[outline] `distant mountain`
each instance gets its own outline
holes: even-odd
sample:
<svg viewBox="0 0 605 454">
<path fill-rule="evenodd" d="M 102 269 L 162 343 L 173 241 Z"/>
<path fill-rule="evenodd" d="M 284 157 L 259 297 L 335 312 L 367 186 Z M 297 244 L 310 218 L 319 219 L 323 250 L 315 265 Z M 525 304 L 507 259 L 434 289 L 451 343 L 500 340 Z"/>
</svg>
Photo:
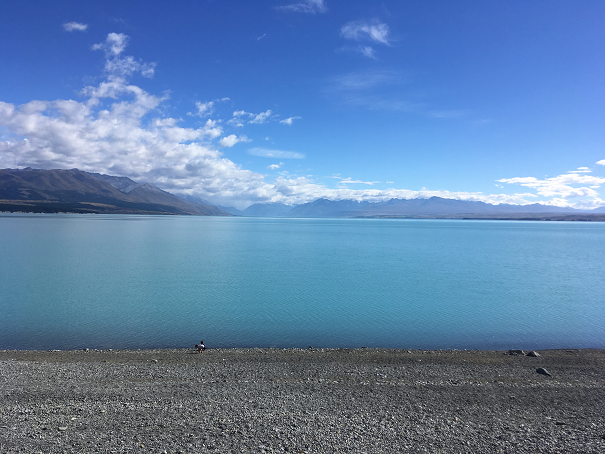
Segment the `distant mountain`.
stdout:
<svg viewBox="0 0 605 454">
<path fill-rule="evenodd" d="M 250 206 L 241 212 L 244 216 L 267 217 L 275 217 L 282 216 L 291 211 L 292 207 L 293 206 L 280 203 L 258 203 Z"/>
<path fill-rule="evenodd" d="M 226 212 L 236 216 L 242 216 L 244 215 L 243 212 L 236 208 L 232 207 L 227 207 L 219 205 L 217 205 L 217 207 Z"/>
<path fill-rule="evenodd" d="M 478 201 L 467 201 L 437 197 L 432 197 L 427 199 L 392 199 L 384 202 L 372 203 L 367 206 L 360 215 L 418 215 L 429 216 L 489 214 L 520 213 L 577 213 L 580 211 L 567 208 L 563 208 L 543 205 L 539 204 L 525 205 L 514 205 L 506 204 L 494 205 Z"/>
<path fill-rule="evenodd" d="M 320 198 L 312 202 L 306 203 L 293 208 L 287 212 L 287 216 L 292 217 L 344 217 L 355 216 L 370 205 L 370 202 L 360 202 L 353 200 L 348 200 L 332 201 L 324 198 Z"/>
<path fill-rule="evenodd" d="M 244 214 L 241 211 L 233 207 L 227 207 L 213 204 L 213 203 L 198 196 L 189 195 L 181 194 L 176 195 L 182 199 L 192 203 L 198 203 L 208 205 L 215 206 L 223 211 L 232 215 L 241 216 Z"/>
<path fill-rule="evenodd" d="M 198 203 L 206 205 L 217 206 L 212 203 L 198 196 L 189 195 L 183 194 L 177 194 L 177 198 L 178 197 L 186 201 L 194 203 Z"/>
<path fill-rule="evenodd" d="M 350 200 L 333 201 L 325 199 L 319 199 L 298 206 L 283 214 L 290 217 L 426 217 L 430 218 L 451 217 L 504 218 L 508 216 L 515 218 L 545 218 L 538 215 L 547 213 L 558 215 L 583 215 L 588 212 L 579 210 L 536 204 L 522 206 L 506 204 L 495 205 L 476 201 L 467 201 L 434 197 L 426 199 L 391 199 L 387 201 L 373 203 Z"/>
<path fill-rule="evenodd" d="M 214 215 L 230 215 L 214 206 L 187 202 L 150 184 L 139 184 L 126 177 L 117 177 L 81 171 L 77 169 L 65 170 L 43 170 L 28 168 L 24 169 L 0 169 L 0 211 L 46 212 L 105 213 Z"/>
</svg>

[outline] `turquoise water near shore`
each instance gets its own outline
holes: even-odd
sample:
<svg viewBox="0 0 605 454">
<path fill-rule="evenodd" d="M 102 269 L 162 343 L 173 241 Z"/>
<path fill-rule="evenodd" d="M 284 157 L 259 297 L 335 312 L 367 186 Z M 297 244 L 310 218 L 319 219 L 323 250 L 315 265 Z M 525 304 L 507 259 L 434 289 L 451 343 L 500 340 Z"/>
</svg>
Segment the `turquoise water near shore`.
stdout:
<svg viewBox="0 0 605 454">
<path fill-rule="evenodd" d="M 349 347 L 506 349 L 511 348 L 605 348 L 605 223 L 437 220 L 235 218 L 171 216 L 1 214 L 0 219 L 0 349 L 150 348 L 191 346 L 203 338 L 209 347 Z"/>
</svg>

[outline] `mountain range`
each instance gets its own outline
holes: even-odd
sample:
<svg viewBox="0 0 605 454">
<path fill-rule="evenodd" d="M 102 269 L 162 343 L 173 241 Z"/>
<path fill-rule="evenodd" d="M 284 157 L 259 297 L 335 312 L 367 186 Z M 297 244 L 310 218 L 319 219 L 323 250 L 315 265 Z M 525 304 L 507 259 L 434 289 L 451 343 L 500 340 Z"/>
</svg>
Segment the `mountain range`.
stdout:
<svg viewBox="0 0 605 454">
<path fill-rule="evenodd" d="M 524 205 L 503 204 L 495 205 L 477 201 L 467 201 L 434 197 L 424 199 L 392 199 L 385 201 L 372 203 L 367 201 L 343 200 L 335 201 L 321 198 L 311 202 L 295 206 L 289 206 L 281 204 L 255 204 L 244 210 L 243 214 L 247 216 L 316 217 L 350 217 L 373 218 L 441 218 L 488 219 L 521 219 L 544 220 L 582 220 L 605 221 L 605 208 L 589 211 L 585 211 L 568 208 L 550 206 L 538 204 Z"/>
<path fill-rule="evenodd" d="M 129 178 L 86 172 L 77 169 L 65 170 L 43 170 L 27 168 L 23 169 L 0 169 L 0 211 L 56 213 L 60 212 L 122 214 L 167 214 L 190 215 L 286 217 L 358 217 L 381 218 L 445 218 L 500 219 L 569 220 L 582 220 L 605 221 L 605 207 L 590 211 L 584 211 L 538 204 L 524 205 L 501 204 L 495 205 L 477 201 L 467 201 L 434 197 L 426 199 L 392 199 L 380 202 L 345 200 L 334 201 L 322 198 L 304 204 L 291 206 L 281 203 L 260 203 L 254 204 L 241 211 L 232 207 L 217 206 L 204 199 L 189 195 L 173 195 L 150 184 L 138 183 Z"/>
<path fill-rule="evenodd" d="M 52 213 L 62 212 L 81 213 L 132 214 L 168 214 L 230 216 L 230 214 L 213 205 L 188 201 L 160 189 L 150 184 L 140 184 L 126 177 L 119 177 L 81 171 L 77 169 L 65 170 L 42 170 L 27 168 L 23 169 L 0 169 L 0 211 Z"/>
</svg>

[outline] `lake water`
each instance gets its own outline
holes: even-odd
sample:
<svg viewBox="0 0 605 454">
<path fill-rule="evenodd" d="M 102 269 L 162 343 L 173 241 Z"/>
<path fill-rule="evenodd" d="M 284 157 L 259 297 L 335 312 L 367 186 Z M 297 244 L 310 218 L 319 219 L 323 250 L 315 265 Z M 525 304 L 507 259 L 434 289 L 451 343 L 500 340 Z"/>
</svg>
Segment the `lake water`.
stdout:
<svg viewBox="0 0 605 454">
<path fill-rule="evenodd" d="M 605 348 L 605 223 L 426 220 L 346 219 L 295 219 L 112 215 L 46 215 L 4 214 L 0 216 L 0 349 L 45 349 L 189 347 L 203 339 L 208 347 L 374 347 L 445 349 L 571 348 L 590 347 Z"/>
</svg>

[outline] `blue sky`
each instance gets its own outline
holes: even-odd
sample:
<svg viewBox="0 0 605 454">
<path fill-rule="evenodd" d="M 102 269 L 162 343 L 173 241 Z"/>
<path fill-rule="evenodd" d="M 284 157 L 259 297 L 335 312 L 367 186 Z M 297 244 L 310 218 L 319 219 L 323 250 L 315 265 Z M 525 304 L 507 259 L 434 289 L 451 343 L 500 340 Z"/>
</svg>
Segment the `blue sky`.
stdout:
<svg viewBox="0 0 605 454">
<path fill-rule="evenodd" d="M 0 3 L 0 168 L 72 168 L 124 176 L 154 184 L 170 192 L 198 195 L 212 202 L 241 208 L 256 202 L 304 203 L 318 198 L 376 200 L 437 196 L 497 203 L 541 203 L 582 208 L 605 206 L 605 1 L 357 1 L 353 0 L 163 1 L 6 1 Z"/>
</svg>

